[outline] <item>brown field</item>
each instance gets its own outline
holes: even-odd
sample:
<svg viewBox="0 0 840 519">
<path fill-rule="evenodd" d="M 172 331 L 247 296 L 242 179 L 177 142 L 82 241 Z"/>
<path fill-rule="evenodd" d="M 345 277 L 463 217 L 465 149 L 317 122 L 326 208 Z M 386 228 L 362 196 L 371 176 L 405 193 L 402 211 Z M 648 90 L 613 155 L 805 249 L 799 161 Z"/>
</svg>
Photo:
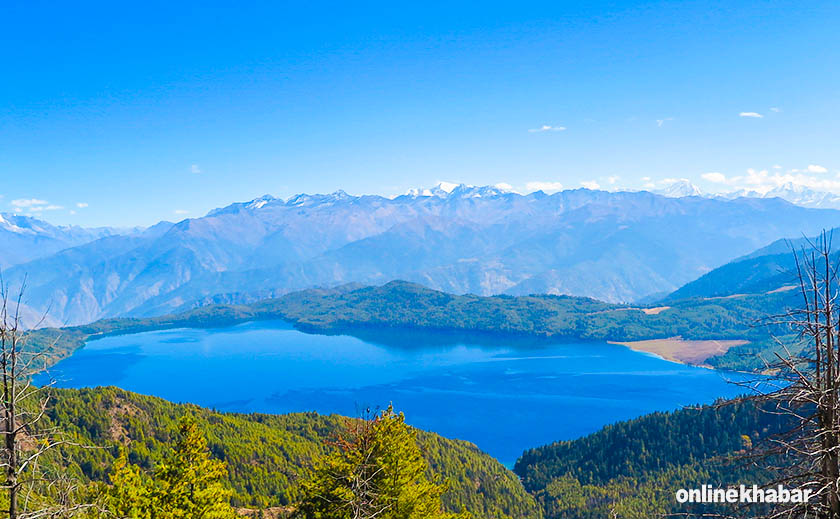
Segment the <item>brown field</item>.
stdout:
<svg viewBox="0 0 840 519">
<path fill-rule="evenodd" d="M 800 288 L 794 285 L 786 285 L 788 286 L 783 286 L 771 291 L 767 292 L 767 294 L 771 294 L 788 291 L 793 290 L 798 288 Z"/>
<path fill-rule="evenodd" d="M 646 308 L 640 309 L 647 315 L 656 315 L 662 312 L 671 308 L 670 306 L 661 306 L 659 307 L 650 308 Z"/>
<path fill-rule="evenodd" d="M 624 342 L 609 341 L 613 344 L 620 344 L 637 351 L 652 353 L 665 359 L 671 361 L 700 366 L 711 357 L 725 353 L 730 348 L 749 343 L 744 340 L 685 340 L 680 337 L 672 338 Z"/>
</svg>

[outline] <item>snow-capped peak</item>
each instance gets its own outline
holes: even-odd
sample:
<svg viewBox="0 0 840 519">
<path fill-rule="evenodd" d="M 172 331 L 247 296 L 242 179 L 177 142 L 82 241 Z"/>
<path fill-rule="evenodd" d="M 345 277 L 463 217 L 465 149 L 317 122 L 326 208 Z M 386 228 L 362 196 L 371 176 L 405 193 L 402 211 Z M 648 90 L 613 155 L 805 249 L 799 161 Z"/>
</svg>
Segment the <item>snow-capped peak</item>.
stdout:
<svg viewBox="0 0 840 519">
<path fill-rule="evenodd" d="M 270 195 L 266 194 L 247 203 L 246 207 L 250 209 L 260 209 L 270 202 L 277 200 L 278 199 Z"/>
<path fill-rule="evenodd" d="M 444 199 L 453 198 L 477 198 L 497 196 L 510 192 L 510 190 L 502 186 L 477 186 L 461 183 L 457 184 L 449 182 L 441 182 L 431 188 L 414 188 L 410 189 L 406 192 L 406 196 L 415 197 L 436 197 Z"/>
<path fill-rule="evenodd" d="M 771 189 L 754 190 L 750 189 L 739 189 L 735 191 L 728 192 L 715 195 L 712 197 L 730 200 L 743 197 L 746 198 L 780 198 L 795 205 L 812 208 L 835 209 L 840 209 L 840 195 L 831 192 L 823 191 L 816 191 L 806 186 L 789 182 L 775 187 Z"/>
<path fill-rule="evenodd" d="M 446 198 L 457 188 L 464 184 L 459 184 L 448 182 L 441 182 L 430 188 L 412 188 L 407 191 L 406 195 L 414 197 L 431 196 L 436 196 L 442 198 Z"/>
<path fill-rule="evenodd" d="M 678 198 L 696 196 L 703 196 L 703 193 L 697 186 L 687 179 L 677 179 L 670 183 L 662 189 L 656 191 L 654 193 L 673 198 Z"/>
</svg>

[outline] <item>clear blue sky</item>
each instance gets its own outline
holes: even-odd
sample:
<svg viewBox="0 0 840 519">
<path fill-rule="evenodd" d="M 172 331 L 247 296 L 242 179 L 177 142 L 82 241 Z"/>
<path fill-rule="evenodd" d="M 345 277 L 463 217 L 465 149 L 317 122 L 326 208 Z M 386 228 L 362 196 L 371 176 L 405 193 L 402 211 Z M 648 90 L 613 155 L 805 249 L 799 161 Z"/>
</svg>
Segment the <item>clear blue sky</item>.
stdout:
<svg viewBox="0 0 840 519">
<path fill-rule="evenodd" d="M 734 188 L 752 167 L 756 178 L 790 177 L 833 190 L 840 167 L 837 122 L 840 118 L 840 5 L 835 2 L 556 2 L 418 3 L 412 8 L 388 3 L 179 2 L 101 3 L 4 2 L 0 10 L 0 49 L 3 70 L 0 88 L 0 211 L 30 212 L 57 223 L 130 225 L 201 215 L 212 208 L 270 193 L 281 197 L 300 192 L 398 193 L 442 180 L 481 184 L 507 183 L 520 190 L 554 181 L 571 188 L 593 180 L 603 187 L 638 187 L 667 178 L 689 178 L 708 189 Z M 532 131 L 548 126 L 565 130 Z"/>
</svg>

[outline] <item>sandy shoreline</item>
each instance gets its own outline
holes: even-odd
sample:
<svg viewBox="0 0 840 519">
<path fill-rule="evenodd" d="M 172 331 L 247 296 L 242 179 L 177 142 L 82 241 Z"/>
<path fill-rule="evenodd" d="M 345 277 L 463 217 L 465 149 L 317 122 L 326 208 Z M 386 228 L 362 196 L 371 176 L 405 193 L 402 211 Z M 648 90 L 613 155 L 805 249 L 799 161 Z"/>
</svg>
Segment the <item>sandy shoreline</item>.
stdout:
<svg viewBox="0 0 840 519">
<path fill-rule="evenodd" d="M 612 344 L 623 345 L 635 351 L 651 353 L 670 361 L 699 366 L 703 366 L 706 360 L 712 357 L 726 353 L 731 348 L 749 343 L 745 340 L 686 340 L 681 337 L 671 337 L 673 338 L 636 341 L 607 341 Z"/>
</svg>

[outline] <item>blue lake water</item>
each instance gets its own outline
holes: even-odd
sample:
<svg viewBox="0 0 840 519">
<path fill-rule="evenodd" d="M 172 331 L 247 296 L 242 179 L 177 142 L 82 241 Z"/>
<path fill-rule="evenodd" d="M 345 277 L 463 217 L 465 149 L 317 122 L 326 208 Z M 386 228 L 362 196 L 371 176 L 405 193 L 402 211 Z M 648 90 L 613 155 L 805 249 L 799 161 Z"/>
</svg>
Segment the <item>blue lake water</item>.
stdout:
<svg viewBox="0 0 840 519">
<path fill-rule="evenodd" d="M 111 385 L 177 402 L 189 402 L 226 411 L 280 413 L 314 411 L 354 416 L 365 407 L 383 407 L 392 401 L 412 425 L 453 438 L 466 439 L 510 466 L 525 449 L 558 440 L 577 438 L 613 422 L 660 410 L 669 410 L 738 394 L 740 389 L 728 382 L 734 375 L 677 364 L 608 343 L 549 343 L 542 341 L 438 334 L 396 333 L 360 338 L 342 335 L 304 334 L 283 322 L 247 323 L 230 328 L 165 330 L 96 339 L 51 369 L 60 387 L 87 387 Z"/>
</svg>

